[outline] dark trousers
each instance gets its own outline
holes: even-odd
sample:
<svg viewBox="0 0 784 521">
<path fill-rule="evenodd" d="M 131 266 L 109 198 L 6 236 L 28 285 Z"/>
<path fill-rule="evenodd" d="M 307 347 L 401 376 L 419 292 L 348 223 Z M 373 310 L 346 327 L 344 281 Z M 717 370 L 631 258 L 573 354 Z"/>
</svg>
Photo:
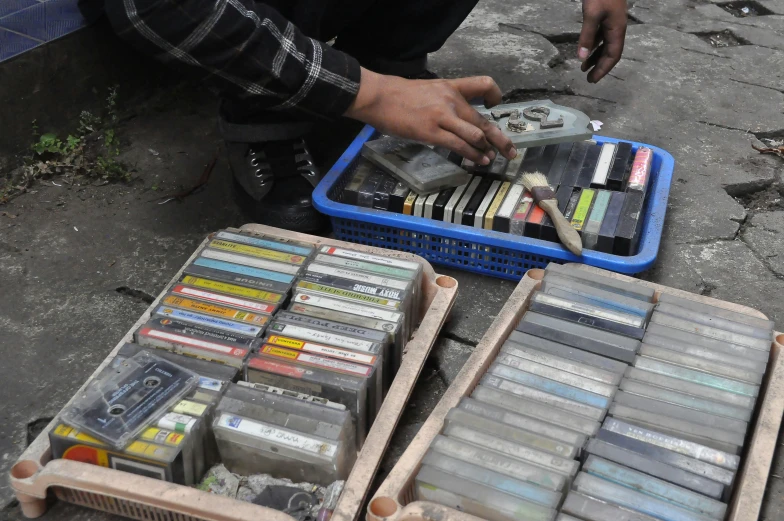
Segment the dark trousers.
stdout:
<svg viewBox="0 0 784 521">
<path fill-rule="evenodd" d="M 264 3 L 276 9 L 309 37 L 325 42 L 335 39 L 334 47 L 356 58 L 363 67 L 379 73 L 400 76 L 414 76 L 425 71 L 428 54 L 439 50 L 447 39 L 460 25 L 479 0 L 380 0 L 372 1 L 334 0 L 271 0 Z M 259 141 L 291 138 L 306 133 L 315 122 L 300 113 L 256 111 L 250 101 L 224 98 L 221 111 L 223 132 L 227 139 L 235 141 Z M 252 123 L 255 128 L 241 128 Z"/>
</svg>

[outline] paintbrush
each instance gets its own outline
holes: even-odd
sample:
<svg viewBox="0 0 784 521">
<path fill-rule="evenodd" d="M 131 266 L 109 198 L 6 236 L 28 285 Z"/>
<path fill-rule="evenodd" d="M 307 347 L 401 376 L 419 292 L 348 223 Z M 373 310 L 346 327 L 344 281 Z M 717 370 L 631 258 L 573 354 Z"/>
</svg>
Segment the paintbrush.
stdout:
<svg viewBox="0 0 784 521">
<path fill-rule="evenodd" d="M 582 247 L 581 238 L 577 232 L 566 219 L 557 206 L 556 194 L 549 185 L 546 177 L 540 173 L 536 172 L 523 175 L 522 180 L 523 185 L 532 195 L 534 200 L 547 214 L 552 220 L 559 238 L 564 246 L 575 255 L 582 256 Z"/>
</svg>

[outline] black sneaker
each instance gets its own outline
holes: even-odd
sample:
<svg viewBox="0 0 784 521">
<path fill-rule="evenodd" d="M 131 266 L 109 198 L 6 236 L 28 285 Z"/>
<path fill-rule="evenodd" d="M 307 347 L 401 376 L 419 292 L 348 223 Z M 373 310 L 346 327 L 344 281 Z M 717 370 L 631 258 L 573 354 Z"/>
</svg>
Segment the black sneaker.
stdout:
<svg viewBox="0 0 784 521">
<path fill-rule="evenodd" d="M 289 140 L 250 144 L 226 142 L 229 161 L 233 174 L 235 184 L 237 201 L 249 218 L 258 223 L 300 232 L 317 232 L 325 227 L 326 219 L 316 211 L 312 204 L 312 192 L 320 179 L 320 175 L 303 138 Z"/>
</svg>

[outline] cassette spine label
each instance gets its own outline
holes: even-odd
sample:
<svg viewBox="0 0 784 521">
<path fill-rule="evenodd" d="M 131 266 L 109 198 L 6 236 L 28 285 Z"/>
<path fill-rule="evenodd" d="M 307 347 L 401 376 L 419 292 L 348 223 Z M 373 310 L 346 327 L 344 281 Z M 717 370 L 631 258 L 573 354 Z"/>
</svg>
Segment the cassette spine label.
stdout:
<svg viewBox="0 0 784 521">
<path fill-rule="evenodd" d="M 589 189 L 584 189 L 581 194 L 578 204 L 572 216 L 571 223 L 574 228 L 579 231 L 582 231 L 582 229 L 590 209 L 591 209 L 593 200 L 595 194 L 595 190 Z"/>
<path fill-rule="evenodd" d="M 290 287 L 290 283 L 281 282 L 233 272 L 200 265 L 195 262 L 185 267 L 184 272 L 187 275 L 196 276 L 237 285 L 258 290 L 270 291 L 277 293 L 286 293 Z M 203 261 L 208 261 L 208 259 L 200 259 Z M 240 265 L 236 267 L 242 268 Z"/>
<path fill-rule="evenodd" d="M 325 319 L 306 314 L 311 309 L 306 309 L 307 306 L 295 305 L 291 307 L 291 312 L 285 311 L 280 313 L 275 317 L 279 321 L 306 326 L 333 332 L 338 334 L 364 338 L 376 342 L 383 343 L 389 341 L 389 334 L 386 332 L 377 328 L 364 327 L 333 320 Z"/>
<path fill-rule="evenodd" d="M 200 302 L 195 300 L 170 295 L 163 298 L 163 304 L 188 310 L 200 312 L 228 319 L 260 325 L 266 325 L 269 320 L 269 316 L 254 314 L 239 310 Z"/>
<path fill-rule="evenodd" d="M 209 248 L 231 252 L 274 261 L 300 265 L 304 263 L 306 257 L 299 255 L 294 255 L 282 252 L 217 239 L 213 239 L 208 245 Z"/>
<path fill-rule="evenodd" d="M 223 295 L 189 287 L 182 285 L 175 285 L 171 291 L 173 294 L 197 299 L 249 310 L 265 314 L 271 314 L 276 310 L 276 306 Z"/>
<path fill-rule="evenodd" d="M 181 283 L 189 286 L 234 296 L 246 298 L 274 304 L 280 304 L 284 299 L 283 294 L 259 290 L 234 284 L 226 283 L 189 275 L 184 275 L 180 280 Z"/>
<path fill-rule="evenodd" d="M 268 340 L 269 344 L 310 352 L 334 358 L 340 358 L 367 365 L 374 365 L 378 358 L 373 355 L 359 353 L 354 351 L 346 350 L 333 347 L 316 344 L 309 342 L 299 342 L 273 335 Z"/>
<path fill-rule="evenodd" d="M 469 183 L 456 187 L 454 192 L 451 196 L 447 202 L 444 207 L 444 211 L 443 222 L 453 222 L 453 218 L 454 210 L 461 200 L 462 197 L 471 182 L 469 180 Z"/>
<path fill-rule="evenodd" d="M 295 351 L 288 349 L 272 346 L 264 346 L 260 351 L 261 353 L 276 357 L 303 362 L 330 369 L 359 376 L 366 377 L 370 375 L 373 369 L 372 367 L 364 366 L 359 364 L 351 363 Z"/>
<path fill-rule="evenodd" d="M 297 343 L 297 339 L 311 340 L 341 347 L 369 352 L 376 348 L 377 344 L 373 342 L 317 330 L 289 324 L 276 323 L 271 326 L 268 341 L 275 337 L 275 341 L 283 341 L 289 336 L 292 343 Z"/>
<path fill-rule="evenodd" d="M 257 438 L 284 444 L 288 446 L 319 455 L 323 455 L 331 458 L 335 456 L 338 450 L 337 445 L 320 440 L 316 440 L 294 432 L 277 428 L 245 418 L 222 413 L 218 421 L 218 426 Z"/>
<path fill-rule="evenodd" d="M 240 243 L 258 247 L 281 251 L 305 257 L 307 257 L 313 252 L 313 248 L 309 248 L 255 237 L 231 232 L 221 231 L 216 234 L 216 238 L 237 243 Z"/>
<path fill-rule="evenodd" d="M 646 147 L 640 147 L 635 154 L 630 176 L 627 187 L 628 190 L 640 191 L 644 193 L 647 187 L 652 165 L 653 155 L 653 150 Z"/>
<path fill-rule="evenodd" d="M 247 355 L 249 351 L 244 349 L 231 347 L 212 342 L 208 342 L 184 336 L 153 329 L 148 327 L 144 327 L 139 330 L 139 334 L 143 337 L 157 338 L 165 341 L 181 345 L 191 346 L 222 354 L 236 358 L 243 358 Z"/>
<path fill-rule="evenodd" d="M 362 301 L 379 306 L 395 309 L 400 309 L 400 302 L 359 292 L 350 291 L 319 284 L 304 281 L 300 281 L 297 285 L 298 288 L 332 295 L 349 299 Z"/>
<path fill-rule="evenodd" d="M 415 192 L 411 191 L 406 198 L 404 202 L 403 209 L 403 214 L 408 215 L 413 215 L 413 208 L 418 196 Z"/>
<path fill-rule="evenodd" d="M 381 320 L 397 322 L 401 319 L 401 314 L 398 312 L 389 311 L 379 308 L 364 307 L 350 302 L 333 299 L 329 299 L 307 294 L 297 293 L 292 300 L 297 303 L 314 305 L 320 307 L 324 307 L 343 312 L 368 316 Z"/>
<path fill-rule="evenodd" d="M 595 172 L 590 186 L 595 186 L 600 188 L 606 186 L 610 168 L 616 153 L 617 146 L 613 143 L 606 143 L 602 145 Z"/>
<path fill-rule="evenodd" d="M 509 232 L 510 222 L 513 213 L 519 205 L 520 200 L 524 192 L 524 186 L 521 184 L 513 184 L 510 187 L 506 196 L 498 210 L 494 219 L 492 230 L 507 233 Z"/>
<path fill-rule="evenodd" d="M 236 343 L 248 348 L 253 348 L 258 341 L 256 338 L 237 335 L 231 335 L 225 332 L 219 330 L 169 319 L 160 317 L 157 318 L 153 317 L 146 325 L 154 328 L 166 330 L 173 333 L 191 336 L 211 339 L 228 343 Z"/>
<path fill-rule="evenodd" d="M 315 263 L 311 263 L 306 268 L 307 271 L 326 275 L 330 275 L 349 279 L 376 285 L 385 286 L 404 291 L 408 289 L 409 283 L 403 280 L 381 276 L 363 272 Z"/>
<path fill-rule="evenodd" d="M 493 223 L 500 207 L 510 188 L 510 182 L 504 182 L 500 186 L 485 215 L 484 224 L 484 228 L 492 230 L 493 228 Z"/>
<path fill-rule="evenodd" d="M 230 273 L 263 279 L 267 279 L 273 281 L 288 284 L 292 283 L 295 278 L 293 275 L 282 273 L 267 269 L 263 269 L 225 261 L 209 258 L 200 257 L 194 260 L 193 265 L 200 266 L 230 272 Z"/>
<path fill-rule="evenodd" d="M 402 290 L 386 287 L 379 285 L 365 283 L 361 283 L 348 279 L 320 274 L 315 272 L 307 272 L 302 276 L 301 280 L 309 283 L 351 292 L 361 293 L 382 299 L 400 300 L 404 300 L 406 295 Z"/>
<path fill-rule="evenodd" d="M 300 266 L 275 261 L 271 261 L 261 258 L 227 252 L 225 251 L 206 248 L 200 252 L 200 257 L 205 259 L 225 262 L 283 274 L 295 275 L 300 271 Z"/>
<path fill-rule="evenodd" d="M 263 331 L 263 327 L 256 326 L 239 322 L 235 322 L 210 316 L 172 308 L 165 306 L 161 306 L 156 309 L 155 314 L 162 316 L 216 328 L 244 335 L 256 337 Z"/>
</svg>

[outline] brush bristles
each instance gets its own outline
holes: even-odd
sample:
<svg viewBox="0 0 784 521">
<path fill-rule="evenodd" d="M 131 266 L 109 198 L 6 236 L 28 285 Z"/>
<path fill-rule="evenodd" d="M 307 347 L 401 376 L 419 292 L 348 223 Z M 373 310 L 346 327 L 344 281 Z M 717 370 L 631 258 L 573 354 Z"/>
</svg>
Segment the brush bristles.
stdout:
<svg viewBox="0 0 784 521">
<path fill-rule="evenodd" d="M 533 173 L 529 173 L 522 176 L 522 183 L 528 191 L 533 191 L 534 188 L 545 187 L 549 187 L 548 181 L 545 175 L 538 172 Z"/>
</svg>

